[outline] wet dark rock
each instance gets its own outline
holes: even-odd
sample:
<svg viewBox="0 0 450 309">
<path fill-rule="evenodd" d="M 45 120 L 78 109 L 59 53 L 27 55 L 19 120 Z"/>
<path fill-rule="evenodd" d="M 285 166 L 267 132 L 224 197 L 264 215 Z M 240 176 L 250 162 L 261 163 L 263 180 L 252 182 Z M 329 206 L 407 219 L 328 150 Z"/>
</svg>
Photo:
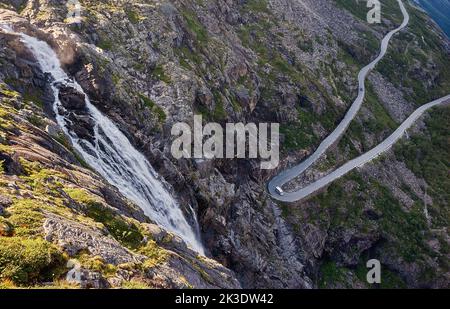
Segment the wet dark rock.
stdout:
<svg viewBox="0 0 450 309">
<path fill-rule="evenodd" d="M 382 215 L 383 214 L 379 212 L 372 208 L 367 207 L 364 209 L 364 213 L 370 220 L 374 220 L 375 221 L 379 219 Z"/>
<path fill-rule="evenodd" d="M 61 86 L 59 90 L 59 98 L 61 102 L 62 105 L 67 109 L 71 111 L 80 111 L 85 110 L 86 106 L 85 95 L 79 92 L 75 89 L 71 87 Z"/>
<path fill-rule="evenodd" d="M 80 138 L 88 141 L 92 143 L 94 142 L 94 138 L 95 134 L 94 128 L 95 124 L 92 118 L 88 115 L 79 115 L 74 113 L 70 113 L 67 117 L 71 122 L 68 123 L 68 128 L 72 131 Z"/>
<path fill-rule="evenodd" d="M 209 108 L 212 108 L 213 102 L 213 96 L 210 90 L 206 88 L 202 88 L 204 89 L 199 89 L 197 92 L 197 101 L 202 105 Z"/>
<path fill-rule="evenodd" d="M 23 7 L 26 4 L 27 0 L 9 0 L 11 1 L 7 1 L 10 2 L 12 4 L 15 9 L 19 9 Z"/>
</svg>

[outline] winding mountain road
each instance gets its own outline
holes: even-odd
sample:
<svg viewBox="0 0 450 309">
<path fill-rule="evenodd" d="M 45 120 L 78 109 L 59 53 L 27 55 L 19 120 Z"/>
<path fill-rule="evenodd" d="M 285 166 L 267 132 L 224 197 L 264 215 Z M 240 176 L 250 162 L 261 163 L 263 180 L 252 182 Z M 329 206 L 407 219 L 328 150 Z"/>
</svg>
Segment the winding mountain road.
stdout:
<svg viewBox="0 0 450 309">
<path fill-rule="evenodd" d="M 300 175 L 319 159 L 345 132 L 360 109 L 366 93 L 365 82 L 368 75 L 383 58 L 386 54 L 389 43 L 392 37 L 407 26 L 410 18 L 402 0 L 397 0 L 404 17 L 402 24 L 397 28 L 389 32 L 382 40 L 380 53 L 378 57 L 360 71 L 358 76 L 359 88 L 358 95 L 343 119 L 333 132 L 323 141 L 312 155 L 299 164 L 289 169 L 282 172 L 270 180 L 268 184 L 268 190 L 270 194 L 274 199 L 285 202 L 294 202 L 304 199 L 314 193 L 325 187 L 334 181 L 342 177 L 354 169 L 372 161 L 384 152 L 390 149 L 425 111 L 437 105 L 450 101 L 450 95 L 444 97 L 424 105 L 417 109 L 411 116 L 406 119 L 394 133 L 377 146 L 368 152 L 348 162 L 322 178 L 294 192 L 287 192 L 282 195 L 275 189 L 278 187 L 282 188 L 284 185 Z"/>
</svg>

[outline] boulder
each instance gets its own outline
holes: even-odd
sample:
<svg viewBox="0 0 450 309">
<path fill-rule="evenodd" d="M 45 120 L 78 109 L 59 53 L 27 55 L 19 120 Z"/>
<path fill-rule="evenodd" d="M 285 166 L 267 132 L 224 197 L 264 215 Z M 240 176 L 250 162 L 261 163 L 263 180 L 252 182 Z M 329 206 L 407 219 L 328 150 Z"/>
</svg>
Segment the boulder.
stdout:
<svg viewBox="0 0 450 309">
<path fill-rule="evenodd" d="M 13 202 L 11 198 L 6 196 L 0 195 L 0 207 L 5 208 L 6 208 L 12 205 Z M 0 213 L 1 215 L 1 211 L 0 209 Z"/>
<path fill-rule="evenodd" d="M 157 225 L 153 224 L 143 224 L 143 226 L 148 233 L 150 233 L 153 239 L 154 240 L 158 243 L 160 243 L 165 239 L 168 234 L 166 231 Z"/>
<path fill-rule="evenodd" d="M 84 289 L 105 289 L 111 286 L 109 282 L 99 273 L 86 269 L 82 268 L 77 260 L 69 260 L 67 264 L 67 268 L 71 269 L 66 276 L 66 281 L 70 283 L 78 285 Z"/>
<path fill-rule="evenodd" d="M 87 140 L 91 142 L 94 140 L 95 133 L 94 130 L 95 123 L 93 119 L 88 115 L 79 115 L 74 113 L 70 113 L 68 117 L 71 122 L 68 128 L 72 131 L 81 139 Z"/>
<path fill-rule="evenodd" d="M 110 236 L 106 236 L 98 229 L 88 227 L 83 225 L 63 218 L 55 215 L 50 215 L 44 224 L 44 228 L 46 240 L 57 244 L 65 250 L 70 256 L 74 256 L 79 252 L 83 250 L 87 251 L 92 255 L 99 256 L 107 263 L 115 265 L 126 263 L 130 263 L 138 261 L 142 261 L 143 257 L 135 254 L 125 248 L 116 240 Z"/>
<path fill-rule="evenodd" d="M 60 89 L 58 97 L 64 107 L 69 110 L 74 110 L 78 111 L 85 110 L 86 108 L 85 94 L 79 92 L 75 89 L 71 87 L 63 86 L 61 86 Z"/>
<path fill-rule="evenodd" d="M 241 105 L 242 106 L 249 106 L 251 98 L 250 97 L 249 90 L 243 87 L 239 87 L 235 92 L 236 98 Z"/>
<path fill-rule="evenodd" d="M 197 101 L 202 105 L 208 107 L 212 105 L 213 103 L 213 96 L 210 90 L 206 88 L 202 88 L 197 91 Z"/>
</svg>

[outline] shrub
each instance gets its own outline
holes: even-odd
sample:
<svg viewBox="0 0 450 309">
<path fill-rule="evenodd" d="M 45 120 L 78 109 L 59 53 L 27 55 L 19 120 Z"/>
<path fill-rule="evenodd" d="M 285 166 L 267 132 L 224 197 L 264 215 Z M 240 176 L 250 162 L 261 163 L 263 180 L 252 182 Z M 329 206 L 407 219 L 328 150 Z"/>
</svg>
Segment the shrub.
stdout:
<svg viewBox="0 0 450 309">
<path fill-rule="evenodd" d="M 168 84 L 172 83 L 171 82 L 171 78 L 165 72 L 163 66 L 159 65 L 153 69 L 152 74 L 155 77 L 159 80 L 160 80 Z"/>
<path fill-rule="evenodd" d="M 143 237 L 139 230 L 135 224 L 126 222 L 122 217 L 106 207 L 99 203 L 94 203 L 88 206 L 87 215 L 96 221 L 103 223 L 108 230 L 112 235 L 112 236 L 120 242 L 125 246 L 131 249 L 137 248 L 141 244 Z"/>
<path fill-rule="evenodd" d="M 10 280 L 16 284 L 27 284 L 45 281 L 52 281 L 63 273 L 66 258 L 62 252 L 56 247 L 48 242 L 41 239 L 28 239 L 17 237 L 8 238 L 2 237 L 0 239 L 0 281 L 6 281 Z"/>
<path fill-rule="evenodd" d="M 130 281 L 124 281 L 122 284 L 122 288 L 125 289 L 134 289 L 132 290 L 141 289 L 151 289 L 151 287 L 144 282 L 136 279 L 134 279 Z"/>
<path fill-rule="evenodd" d="M 140 15 L 135 11 L 132 9 L 126 9 L 125 12 L 129 20 L 132 24 L 138 24 L 141 19 Z"/>
<path fill-rule="evenodd" d="M 160 123 L 164 123 L 167 118 L 167 116 L 162 108 L 156 104 L 153 100 L 145 96 L 146 95 L 139 94 L 139 97 L 145 106 L 149 108 L 152 112 L 156 114 Z"/>
<path fill-rule="evenodd" d="M 19 236 L 28 237 L 37 235 L 41 233 L 42 228 L 44 220 L 44 217 L 41 211 L 44 205 L 34 200 L 30 200 L 26 199 L 24 200 L 20 200 L 14 203 L 12 207 L 8 208 L 10 215 L 8 218 L 9 223 L 14 227 L 14 235 Z"/>
<path fill-rule="evenodd" d="M 108 277 L 113 276 L 115 275 L 117 271 L 117 267 L 111 264 L 106 263 L 101 256 L 91 256 L 87 254 L 84 254 L 79 257 L 79 260 L 83 268 L 86 268 L 93 271 L 101 273 L 104 277 Z"/>
<path fill-rule="evenodd" d="M 151 240 L 145 245 L 145 246 L 139 249 L 139 253 L 140 253 L 148 257 L 148 258 L 144 263 L 143 265 L 145 269 L 151 268 L 155 266 L 163 263 L 167 260 L 168 254 L 168 252 L 162 248 L 157 245 L 155 241 Z"/>
</svg>

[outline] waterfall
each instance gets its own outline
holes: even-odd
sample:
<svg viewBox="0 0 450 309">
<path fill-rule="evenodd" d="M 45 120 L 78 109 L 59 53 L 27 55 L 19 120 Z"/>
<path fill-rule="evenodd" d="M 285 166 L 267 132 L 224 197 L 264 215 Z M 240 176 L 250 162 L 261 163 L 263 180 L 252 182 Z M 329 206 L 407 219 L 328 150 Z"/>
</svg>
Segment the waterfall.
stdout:
<svg viewBox="0 0 450 309">
<path fill-rule="evenodd" d="M 57 123 L 71 140 L 74 147 L 82 156 L 85 161 L 126 197 L 137 204 L 144 212 L 150 218 L 165 229 L 178 235 L 193 249 L 203 255 L 204 250 L 198 235 L 198 225 L 196 221 L 194 227 L 190 226 L 183 214 L 177 202 L 166 189 L 168 185 L 155 171 L 151 165 L 143 155 L 135 149 L 123 133 L 119 130 L 115 124 L 104 115 L 93 105 L 80 85 L 65 73 L 56 54 L 47 43 L 22 33 L 16 33 L 8 26 L 0 25 L 3 30 L 18 35 L 37 60 L 43 72 L 51 75 L 53 79 L 51 86 L 55 100 L 53 107 L 56 117 Z M 72 121 L 66 117 L 67 112 L 58 97 L 62 86 L 72 88 L 84 95 L 87 113 L 94 128 L 94 135 L 92 141 L 81 138 L 69 128 Z"/>
</svg>

